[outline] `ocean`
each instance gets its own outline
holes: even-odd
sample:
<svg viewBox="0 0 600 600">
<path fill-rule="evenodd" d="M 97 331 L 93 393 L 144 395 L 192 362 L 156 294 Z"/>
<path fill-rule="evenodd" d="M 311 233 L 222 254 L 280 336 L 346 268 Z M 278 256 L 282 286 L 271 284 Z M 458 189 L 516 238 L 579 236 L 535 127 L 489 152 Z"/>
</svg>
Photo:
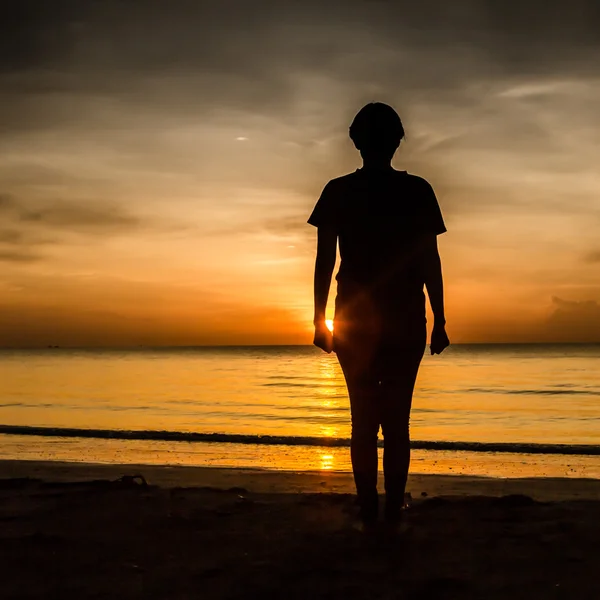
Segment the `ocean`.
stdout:
<svg viewBox="0 0 600 600">
<path fill-rule="evenodd" d="M 296 470 L 349 471 L 350 413 L 344 381 L 336 357 L 307 346 L 181 348 L 0 350 L 0 458 L 120 463 L 191 465 Z M 532 476 L 600 477 L 600 345 L 455 345 L 438 357 L 425 354 L 415 389 L 411 422 L 413 446 L 412 472 L 487 475 L 499 477 Z"/>
</svg>

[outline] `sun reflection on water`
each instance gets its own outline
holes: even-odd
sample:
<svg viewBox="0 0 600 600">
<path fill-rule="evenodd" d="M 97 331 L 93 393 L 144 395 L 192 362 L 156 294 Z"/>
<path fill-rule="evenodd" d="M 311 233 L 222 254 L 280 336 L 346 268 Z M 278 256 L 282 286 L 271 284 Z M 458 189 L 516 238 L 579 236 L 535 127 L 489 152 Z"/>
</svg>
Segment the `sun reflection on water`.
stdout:
<svg viewBox="0 0 600 600">
<path fill-rule="evenodd" d="M 328 355 L 323 355 L 319 363 L 319 376 L 325 379 L 334 380 L 338 379 L 339 375 L 338 370 L 338 365 L 336 360 L 334 356 Z"/>
<path fill-rule="evenodd" d="M 334 470 L 334 460 L 335 458 L 333 454 L 320 454 L 320 470 Z"/>
<path fill-rule="evenodd" d="M 340 432 L 338 427 L 332 426 L 322 426 L 320 430 L 320 436 L 323 437 L 332 437 L 332 438 L 340 436 Z"/>
</svg>

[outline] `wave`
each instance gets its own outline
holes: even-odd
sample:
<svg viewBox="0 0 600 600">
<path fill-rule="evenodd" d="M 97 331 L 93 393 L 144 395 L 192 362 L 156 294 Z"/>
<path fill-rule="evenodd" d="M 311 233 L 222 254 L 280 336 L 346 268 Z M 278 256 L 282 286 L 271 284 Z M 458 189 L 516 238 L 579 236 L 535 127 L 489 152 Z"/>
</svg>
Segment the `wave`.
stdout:
<svg viewBox="0 0 600 600">
<path fill-rule="evenodd" d="M 299 383 L 280 381 L 282 382 L 264 383 L 261 385 L 264 387 L 305 387 L 312 388 L 323 387 L 316 383 Z"/>
<path fill-rule="evenodd" d="M 189 442 L 300 446 L 347 447 L 351 444 L 349 438 L 255 435 L 147 430 L 138 431 L 41 427 L 30 426 L 0 425 L 0 434 L 52 437 L 85 438 L 131 440 Z M 447 441 L 411 441 L 411 448 L 416 449 L 440 451 L 461 451 L 529 454 L 551 454 L 600 456 L 600 445 L 520 443 L 498 443 Z"/>
<path fill-rule="evenodd" d="M 563 387 L 567 389 L 506 389 L 505 387 L 495 388 L 468 388 L 464 390 L 465 392 L 478 393 L 486 393 L 508 395 L 585 395 L 600 396 L 600 391 L 598 388 L 586 389 L 579 389 L 567 387 L 566 385 L 556 387 Z M 434 391 L 439 394 L 439 389 Z"/>
</svg>

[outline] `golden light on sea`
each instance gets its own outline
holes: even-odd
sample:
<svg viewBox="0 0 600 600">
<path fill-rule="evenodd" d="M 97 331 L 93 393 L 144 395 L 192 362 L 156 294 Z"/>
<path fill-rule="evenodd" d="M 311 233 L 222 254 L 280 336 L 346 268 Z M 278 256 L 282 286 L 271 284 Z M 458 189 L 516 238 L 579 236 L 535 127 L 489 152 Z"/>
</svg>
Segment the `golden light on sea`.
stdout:
<svg viewBox="0 0 600 600">
<path fill-rule="evenodd" d="M 331 454 L 323 454 L 320 456 L 321 462 L 321 470 L 333 470 L 334 464 L 334 456 Z"/>
</svg>

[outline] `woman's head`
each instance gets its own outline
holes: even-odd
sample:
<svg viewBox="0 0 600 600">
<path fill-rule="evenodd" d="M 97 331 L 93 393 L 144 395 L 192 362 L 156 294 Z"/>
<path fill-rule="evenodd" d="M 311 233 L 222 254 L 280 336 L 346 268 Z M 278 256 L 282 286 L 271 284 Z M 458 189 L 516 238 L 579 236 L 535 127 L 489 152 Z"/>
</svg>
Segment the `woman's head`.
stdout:
<svg viewBox="0 0 600 600">
<path fill-rule="evenodd" d="M 364 158 L 382 159 L 391 160 L 405 134 L 400 117 L 392 107 L 382 103 L 377 102 L 365 105 L 356 115 L 349 129 L 349 134 L 356 147 Z"/>
</svg>

